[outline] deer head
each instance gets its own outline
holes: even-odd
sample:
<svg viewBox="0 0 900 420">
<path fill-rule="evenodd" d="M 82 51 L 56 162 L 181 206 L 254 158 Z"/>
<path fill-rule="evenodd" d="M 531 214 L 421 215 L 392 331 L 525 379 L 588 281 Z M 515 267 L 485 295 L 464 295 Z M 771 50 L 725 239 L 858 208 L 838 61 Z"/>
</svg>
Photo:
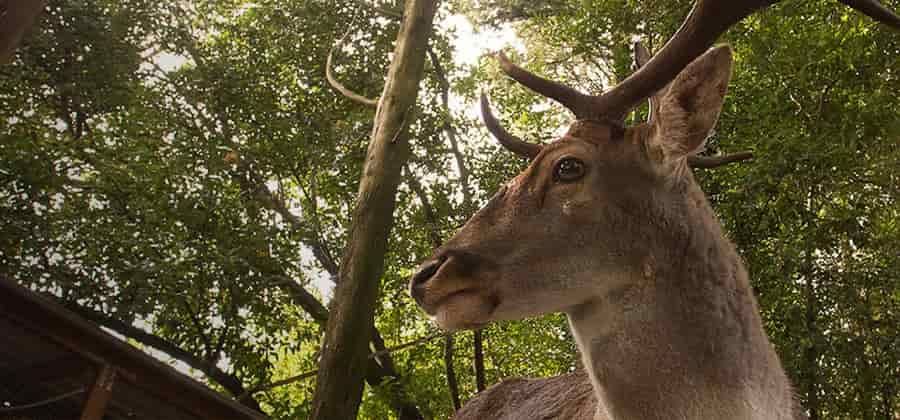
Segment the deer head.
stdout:
<svg viewBox="0 0 900 420">
<path fill-rule="evenodd" d="M 563 137 L 542 147 L 516 139 L 499 130 L 485 97 L 481 100 L 485 119 L 502 143 L 511 150 L 532 160 L 528 168 L 512 180 L 422 267 L 412 281 L 412 293 L 422 307 L 447 329 L 474 327 L 493 320 L 514 319 L 570 309 L 591 298 L 607 294 L 641 275 L 653 244 L 662 235 L 678 236 L 684 223 L 676 209 L 684 207 L 691 176 L 686 159 L 699 149 L 718 118 L 731 72 L 731 54 L 728 47 L 718 47 L 706 53 L 688 66 L 659 97 L 656 117 L 649 123 L 623 129 L 607 121 L 577 120 Z"/>
<path fill-rule="evenodd" d="M 482 95 L 482 111 L 486 126 L 505 148 L 530 160 L 530 165 L 504 187 L 428 260 L 421 265 L 410 281 L 411 293 L 420 306 L 445 329 L 474 328 L 495 320 L 510 320 L 559 311 L 570 313 L 590 299 L 602 299 L 618 290 L 652 288 L 672 279 L 656 277 L 654 259 L 670 257 L 699 229 L 723 237 L 690 170 L 690 163 L 707 164 L 695 156 L 714 126 L 722 106 L 731 73 L 731 50 L 727 47 L 709 48 L 718 36 L 737 21 L 774 2 L 766 0 L 725 1 L 699 0 L 683 25 L 658 54 L 615 88 L 601 95 L 588 95 L 525 71 L 498 53 L 497 58 L 504 73 L 527 87 L 566 106 L 577 118 L 564 136 L 546 145 L 528 143 L 507 133 L 492 114 L 487 99 Z M 900 19 L 873 1 L 841 0 L 846 4 L 899 29 Z M 640 125 L 624 127 L 624 118 L 638 103 L 651 99 L 652 119 Z"/>
</svg>

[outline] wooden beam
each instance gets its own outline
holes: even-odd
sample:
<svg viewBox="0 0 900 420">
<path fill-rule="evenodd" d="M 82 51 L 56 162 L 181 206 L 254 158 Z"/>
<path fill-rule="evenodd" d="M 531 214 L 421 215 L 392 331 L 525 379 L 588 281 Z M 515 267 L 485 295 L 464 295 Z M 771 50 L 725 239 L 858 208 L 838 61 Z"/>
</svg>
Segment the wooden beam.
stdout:
<svg viewBox="0 0 900 420">
<path fill-rule="evenodd" d="M 80 381 L 93 376 L 94 367 L 89 362 L 82 357 L 71 353 L 56 359 L 14 368 L 14 370 L 0 370 L 0 374 L 12 378 L 23 378 L 27 377 L 29 382 L 38 383 L 54 382 L 69 379 L 76 379 Z"/>
<path fill-rule="evenodd" d="M 97 375 L 86 399 L 81 415 L 80 420 L 102 420 L 106 411 L 106 407 L 111 398 L 116 376 L 116 369 L 109 365 L 103 365 Z"/>
<path fill-rule="evenodd" d="M 222 395 L 129 344 L 103 331 L 98 327 L 46 297 L 20 286 L 8 278 L 0 276 L 0 315 L 65 347 L 97 365 L 114 365 L 119 379 L 200 418 L 213 419 L 253 420 L 265 418 L 264 414 L 252 410 Z"/>
</svg>

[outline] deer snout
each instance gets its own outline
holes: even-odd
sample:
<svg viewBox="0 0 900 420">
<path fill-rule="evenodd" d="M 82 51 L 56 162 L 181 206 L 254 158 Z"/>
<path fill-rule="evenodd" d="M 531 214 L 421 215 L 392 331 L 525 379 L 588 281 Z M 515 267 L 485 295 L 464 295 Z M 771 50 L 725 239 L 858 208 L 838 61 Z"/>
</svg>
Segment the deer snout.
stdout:
<svg viewBox="0 0 900 420">
<path fill-rule="evenodd" d="M 479 269 L 487 265 L 484 259 L 472 253 L 455 249 L 446 249 L 421 265 L 410 279 L 410 292 L 417 304 L 430 314 L 434 310 L 434 306 L 446 297 L 463 290 L 471 289 L 476 280 L 472 277 Z"/>
<path fill-rule="evenodd" d="M 492 265 L 484 258 L 476 254 L 458 249 L 445 249 L 438 252 L 430 259 L 422 264 L 410 279 L 410 293 L 418 305 L 442 328 L 449 331 L 467 328 L 475 328 L 489 322 L 491 315 L 501 302 L 497 293 L 485 279 L 493 274 Z"/>
<path fill-rule="evenodd" d="M 424 306 L 424 300 L 425 286 L 428 281 L 431 280 L 441 267 L 448 259 L 446 255 L 443 255 L 423 263 L 416 271 L 411 278 L 410 283 L 410 293 L 419 306 Z"/>
</svg>

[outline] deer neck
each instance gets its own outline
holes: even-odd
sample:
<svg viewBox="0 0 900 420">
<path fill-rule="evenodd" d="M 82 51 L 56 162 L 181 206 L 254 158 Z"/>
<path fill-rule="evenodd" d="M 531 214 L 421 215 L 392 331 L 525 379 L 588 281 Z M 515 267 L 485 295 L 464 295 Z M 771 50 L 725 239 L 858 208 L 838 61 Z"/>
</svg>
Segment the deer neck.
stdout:
<svg viewBox="0 0 900 420">
<path fill-rule="evenodd" d="M 793 403 L 789 385 L 779 360 L 763 330 L 756 301 L 748 282 L 746 271 L 732 244 L 728 242 L 705 199 L 701 196 L 686 203 L 689 222 L 659 224 L 665 226 L 685 226 L 682 232 L 663 232 L 657 247 L 641 257 L 641 261 L 622 287 L 606 290 L 568 311 L 567 315 L 599 403 L 597 419 L 698 419 L 721 418 L 746 419 L 792 419 Z M 609 280 L 597 278 L 598 284 Z"/>
</svg>

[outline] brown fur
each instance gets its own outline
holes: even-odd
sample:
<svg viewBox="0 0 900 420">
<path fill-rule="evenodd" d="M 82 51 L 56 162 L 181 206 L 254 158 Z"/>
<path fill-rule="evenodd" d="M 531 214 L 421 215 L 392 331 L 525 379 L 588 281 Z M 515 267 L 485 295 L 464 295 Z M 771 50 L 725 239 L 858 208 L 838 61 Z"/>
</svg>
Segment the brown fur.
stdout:
<svg viewBox="0 0 900 420">
<path fill-rule="evenodd" d="M 536 379 L 510 378 L 492 386 L 469 400 L 454 416 L 454 420 L 480 419 L 485 420 L 522 420 L 522 413 L 530 413 L 530 419 L 547 419 L 593 420 L 596 409 L 596 400 L 590 380 L 584 370 L 550 378 Z"/>
</svg>

